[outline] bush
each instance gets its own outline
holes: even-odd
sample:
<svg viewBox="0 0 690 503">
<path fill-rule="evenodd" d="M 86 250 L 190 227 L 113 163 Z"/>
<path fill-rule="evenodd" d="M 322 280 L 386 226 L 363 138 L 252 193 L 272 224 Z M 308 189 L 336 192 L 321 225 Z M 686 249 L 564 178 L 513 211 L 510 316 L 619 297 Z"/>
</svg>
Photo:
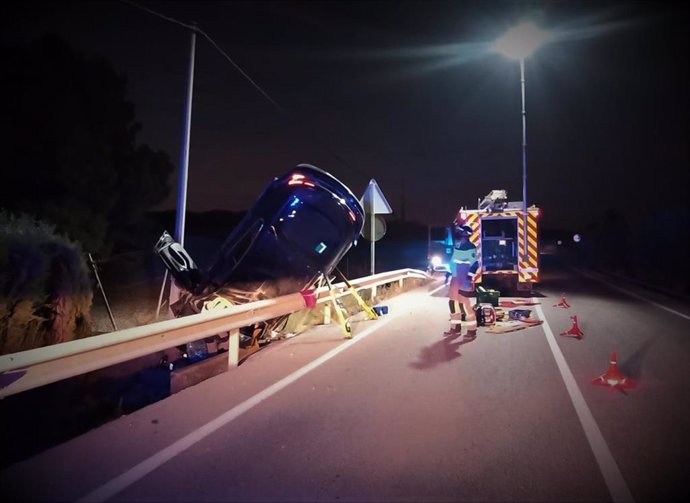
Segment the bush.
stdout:
<svg viewBox="0 0 690 503">
<path fill-rule="evenodd" d="M 92 299 L 92 291 L 88 268 L 81 251 L 80 246 L 55 233 L 53 226 L 26 215 L 16 216 L 0 210 L 0 354 L 7 354 L 81 338 L 91 335 L 90 311 Z"/>
</svg>

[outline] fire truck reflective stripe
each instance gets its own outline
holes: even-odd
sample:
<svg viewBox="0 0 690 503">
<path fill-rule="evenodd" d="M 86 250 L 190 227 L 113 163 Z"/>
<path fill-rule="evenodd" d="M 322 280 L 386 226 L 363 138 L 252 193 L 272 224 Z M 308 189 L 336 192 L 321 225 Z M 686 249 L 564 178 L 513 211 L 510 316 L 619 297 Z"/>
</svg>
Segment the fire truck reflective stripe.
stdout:
<svg viewBox="0 0 690 503">
<path fill-rule="evenodd" d="M 524 233 L 523 226 L 519 225 L 518 226 L 518 251 L 519 263 L 521 264 L 525 261 L 524 250 Z"/>
<path fill-rule="evenodd" d="M 538 211 L 528 211 L 527 218 L 527 227 L 526 231 L 527 237 L 525 237 L 525 232 L 524 225 L 518 225 L 518 244 L 519 248 L 518 253 L 519 258 L 518 279 L 521 282 L 527 282 L 538 281 L 538 256 L 537 225 L 536 218 Z M 525 256 L 525 239 L 527 239 L 527 253 Z M 517 215 L 522 220 L 523 214 Z"/>
<path fill-rule="evenodd" d="M 527 231 L 529 235 L 528 242 L 528 252 L 529 250 L 528 265 L 529 269 L 526 269 L 526 272 L 534 272 L 534 274 L 530 274 L 531 277 L 538 281 L 538 253 L 537 230 L 537 221 L 536 219 L 537 213 L 533 212 L 528 212 L 528 227 Z"/>
<path fill-rule="evenodd" d="M 479 217 L 477 213 L 468 213 L 465 223 L 471 227 L 472 231 L 469 239 L 477 248 L 477 259 L 481 264 L 481 258 L 480 235 L 479 228 L 480 224 L 479 221 Z M 475 284 L 481 283 L 481 271 L 477 271 L 476 275 L 472 278 L 472 282 Z"/>
</svg>

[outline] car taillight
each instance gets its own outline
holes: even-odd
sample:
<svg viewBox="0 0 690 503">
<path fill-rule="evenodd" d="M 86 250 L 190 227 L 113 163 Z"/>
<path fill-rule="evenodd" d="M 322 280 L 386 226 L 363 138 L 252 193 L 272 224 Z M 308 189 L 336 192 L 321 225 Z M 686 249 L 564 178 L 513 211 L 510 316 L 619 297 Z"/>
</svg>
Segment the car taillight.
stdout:
<svg viewBox="0 0 690 503">
<path fill-rule="evenodd" d="M 305 176 L 297 173 L 292 175 L 288 181 L 288 185 L 301 185 L 305 183 Z"/>
<path fill-rule="evenodd" d="M 294 173 L 288 181 L 288 185 L 303 185 L 311 187 L 315 187 L 315 184 L 303 175 L 298 173 Z"/>
</svg>

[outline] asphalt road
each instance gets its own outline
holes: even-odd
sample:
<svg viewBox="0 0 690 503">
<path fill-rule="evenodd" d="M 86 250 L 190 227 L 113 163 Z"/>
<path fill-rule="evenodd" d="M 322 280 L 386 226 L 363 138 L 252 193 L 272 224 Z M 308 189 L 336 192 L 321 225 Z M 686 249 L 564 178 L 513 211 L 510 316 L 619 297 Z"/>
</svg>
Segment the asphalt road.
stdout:
<svg viewBox="0 0 690 503">
<path fill-rule="evenodd" d="M 388 300 L 389 314 L 377 320 L 353 322 L 354 339 L 346 341 L 336 324 L 318 327 L 296 337 L 270 345 L 236 368 L 0 471 L 0 493 L 14 501 L 539 501 L 681 501 L 689 496 L 687 476 L 690 465 L 690 304 L 663 296 L 568 271 L 546 274 L 530 309 L 545 324 L 506 334 L 491 334 L 481 327 L 476 341 L 463 344 L 460 338 L 443 338 L 449 316 L 445 289 L 437 282 Z M 615 350 L 619 369 L 637 385 L 624 391 L 592 385 L 592 380 L 605 371 Z M 558 335 L 571 327 L 574 314 L 585 336 L 580 340 Z M 564 292 L 571 308 L 555 307 Z"/>
</svg>

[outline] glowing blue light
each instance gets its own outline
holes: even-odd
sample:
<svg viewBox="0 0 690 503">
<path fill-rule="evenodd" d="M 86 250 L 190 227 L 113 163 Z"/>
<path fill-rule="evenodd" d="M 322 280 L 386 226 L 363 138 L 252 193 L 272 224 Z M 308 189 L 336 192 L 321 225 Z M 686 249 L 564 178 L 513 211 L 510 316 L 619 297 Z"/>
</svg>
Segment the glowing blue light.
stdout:
<svg viewBox="0 0 690 503">
<path fill-rule="evenodd" d="M 298 197 L 294 196 L 292 201 L 289 206 L 292 207 L 296 206 L 296 205 L 300 204 L 301 201 L 300 200 Z"/>
<path fill-rule="evenodd" d="M 327 247 L 327 245 L 325 243 L 321 242 L 315 247 L 315 251 L 319 254 L 321 254 Z"/>
</svg>

